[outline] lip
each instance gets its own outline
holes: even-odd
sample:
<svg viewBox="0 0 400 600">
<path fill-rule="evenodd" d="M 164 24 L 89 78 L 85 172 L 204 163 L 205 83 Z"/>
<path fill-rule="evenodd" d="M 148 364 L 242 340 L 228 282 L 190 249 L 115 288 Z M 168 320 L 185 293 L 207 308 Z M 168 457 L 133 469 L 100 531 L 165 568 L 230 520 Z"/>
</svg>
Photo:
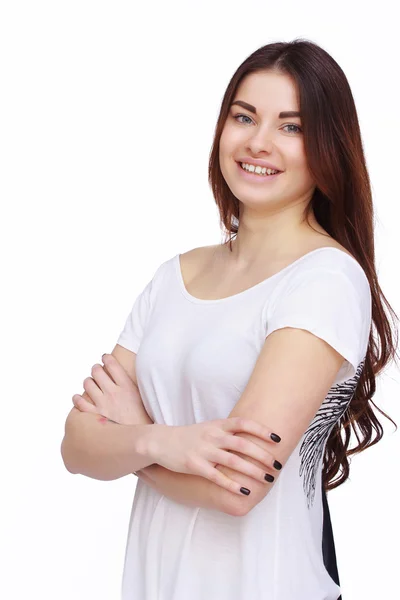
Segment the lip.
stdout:
<svg viewBox="0 0 400 600">
<path fill-rule="evenodd" d="M 266 184 L 267 182 L 271 182 L 277 179 L 283 172 L 280 172 L 273 175 L 268 175 L 262 176 L 245 171 L 241 166 L 239 162 L 237 162 L 237 167 L 240 172 L 241 176 L 249 181 L 260 184 Z"/>
<path fill-rule="evenodd" d="M 236 160 L 236 162 L 241 163 L 253 164 L 253 165 L 262 167 L 263 168 L 268 168 L 282 172 L 284 172 L 274 165 L 264 160 L 258 159 L 252 159 L 249 157 L 243 157 L 245 158 L 240 158 Z"/>
</svg>

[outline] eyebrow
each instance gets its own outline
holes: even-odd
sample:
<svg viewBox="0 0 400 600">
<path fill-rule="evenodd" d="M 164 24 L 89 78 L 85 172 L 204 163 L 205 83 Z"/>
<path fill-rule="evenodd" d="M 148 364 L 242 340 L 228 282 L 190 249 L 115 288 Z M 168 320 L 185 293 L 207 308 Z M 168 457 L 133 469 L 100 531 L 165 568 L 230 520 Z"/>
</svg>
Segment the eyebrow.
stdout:
<svg viewBox="0 0 400 600">
<path fill-rule="evenodd" d="M 231 106 L 236 105 L 238 105 L 253 113 L 253 114 L 257 115 L 257 113 L 256 108 L 252 105 L 240 100 L 235 100 L 237 101 L 232 102 Z M 301 117 L 301 116 L 300 112 L 296 111 L 284 111 L 279 113 L 279 118 L 297 117 Z"/>
</svg>

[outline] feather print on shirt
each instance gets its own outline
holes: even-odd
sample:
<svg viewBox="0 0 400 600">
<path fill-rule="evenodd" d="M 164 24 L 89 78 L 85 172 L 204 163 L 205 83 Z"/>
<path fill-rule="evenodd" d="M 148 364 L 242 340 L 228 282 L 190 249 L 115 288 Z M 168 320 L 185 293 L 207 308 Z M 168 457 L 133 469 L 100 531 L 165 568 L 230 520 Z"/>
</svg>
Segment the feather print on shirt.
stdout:
<svg viewBox="0 0 400 600">
<path fill-rule="evenodd" d="M 365 357 L 364 360 L 360 363 L 354 376 L 342 383 L 333 385 L 329 391 L 324 401 L 304 435 L 304 439 L 301 445 L 300 450 L 301 461 L 299 475 L 303 477 L 303 486 L 307 499 L 308 509 L 313 503 L 315 494 L 316 480 L 319 464 L 323 454 L 327 440 L 335 424 L 345 412 L 354 394 L 365 363 Z"/>
</svg>

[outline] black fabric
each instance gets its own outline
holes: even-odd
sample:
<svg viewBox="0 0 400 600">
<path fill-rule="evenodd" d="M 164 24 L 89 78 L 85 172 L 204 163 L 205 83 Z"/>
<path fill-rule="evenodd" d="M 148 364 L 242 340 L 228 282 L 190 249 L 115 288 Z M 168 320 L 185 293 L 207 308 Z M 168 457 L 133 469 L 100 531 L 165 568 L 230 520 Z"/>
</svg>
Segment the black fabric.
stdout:
<svg viewBox="0 0 400 600">
<path fill-rule="evenodd" d="M 329 574 L 338 586 L 340 586 L 340 584 L 337 566 L 334 540 L 332 527 L 329 508 L 326 492 L 322 483 L 323 522 L 322 550 L 323 556 L 324 564 Z M 342 600 L 342 595 L 337 599 Z"/>
</svg>

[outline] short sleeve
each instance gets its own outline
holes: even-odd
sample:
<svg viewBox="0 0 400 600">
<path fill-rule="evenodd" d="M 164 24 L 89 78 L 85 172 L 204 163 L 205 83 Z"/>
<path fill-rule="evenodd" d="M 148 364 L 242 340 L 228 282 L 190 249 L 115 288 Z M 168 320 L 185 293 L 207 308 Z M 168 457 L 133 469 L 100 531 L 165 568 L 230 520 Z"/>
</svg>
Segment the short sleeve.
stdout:
<svg viewBox="0 0 400 600">
<path fill-rule="evenodd" d="M 371 296 L 368 280 L 361 269 L 355 267 L 348 272 L 337 271 L 323 267 L 312 267 L 295 274 L 275 297 L 267 312 L 266 337 L 274 331 L 287 327 L 300 328 L 308 331 L 325 341 L 344 357 L 345 361 L 339 373 L 341 382 L 354 376 L 367 351 L 371 322 Z"/>
<path fill-rule="evenodd" d="M 137 354 L 141 343 L 150 314 L 152 305 L 154 301 L 156 291 L 160 283 L 160 278 L 168 260 L 157 269 L 154 275 L 134 301 L 132 308 L 127 317 L 123 328 L 117 340 L 118 344 Z"/>
<path fill-rule="evenodd" d="M 145 287 L 135 300 L 132 308 L 126 320 L 124 327 L 117 340 L 117 343 L 135 353 L 137 353 L 141 342 L 146 324 L 147 317 L 149 313 L 151 288 L 152 286 L 152 280 Z"/>
</svg>

